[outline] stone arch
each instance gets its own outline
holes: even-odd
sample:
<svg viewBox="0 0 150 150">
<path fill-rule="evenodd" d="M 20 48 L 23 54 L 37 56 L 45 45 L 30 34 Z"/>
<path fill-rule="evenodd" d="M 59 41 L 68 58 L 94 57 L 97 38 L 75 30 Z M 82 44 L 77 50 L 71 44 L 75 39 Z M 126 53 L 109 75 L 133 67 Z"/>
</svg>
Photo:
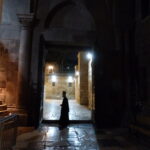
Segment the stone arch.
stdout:
<svg viewBox="0 0 150 150">
<path fill-rule="evenodd" d="M 84 5 L 78 2 L 70 1 L 67 0 L 55 6 L 49 13 L 46 19 L 44 27 L 45 29 L 52 28 L 56 28 L 54 27 L 61 28 L 75 29 L 80 30 L 95 30 L 95 23 L 93 18 L 90 13 Z"/>
<path fill-rule="evenodd" d="M 53 18 L 56 14 L 57 12 L 63 8 L 71 5 L 75 5 L 76 4 L 71 1 L 67 0 L 68 1 L 65 1 L 56 5 L 49 13 L 46 19 L 44 27 L 46 30 L 48 28 Z"/>
</svg>

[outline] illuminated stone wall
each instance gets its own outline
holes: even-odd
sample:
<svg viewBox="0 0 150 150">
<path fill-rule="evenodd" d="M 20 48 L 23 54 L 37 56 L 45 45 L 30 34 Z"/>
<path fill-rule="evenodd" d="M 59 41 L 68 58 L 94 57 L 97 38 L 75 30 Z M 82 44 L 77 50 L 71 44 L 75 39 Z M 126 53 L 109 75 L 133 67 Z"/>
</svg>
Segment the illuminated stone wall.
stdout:
<svg viewBox="0 0 150 150">
<path fill-rule="evenodd" d="M 79 52 L 78 55 L 78 64 L 75 68 L 76 72 L 78 72 L 75 76 L 75 95 L 76 99 L 79 104 L 86 105 L 91 109 L 95 107 L 94 104 L 94 98 L 93 85 L 92 64 L 92 60 L 89 60 L 86 58 L 87 52 Z"/>
<path fill-rule="evenodd" d="M 51 79 L 52 78 L 47 75 L 45 77 L 45 82 L 44 89 L 45 99 L 62 99 L 62 91 L 66 91 L 67 93 L 68 100 L 69 99 L 75 99 L 75 84 L 74 82 L 69 85 L 68 80 L 68 74 L 58 74 L 56 75 L 57 81 L 55 82 L 55 86 L 52 82 Z"/>
<path fill-rule="evenodd" d="M 5 91 L 3 94 L 4 96 L 4 100 L 9 108 L 16 108 L 17 104 L 18 94 L 18 84 L 17 86 L 18 79 L 17 81 L 18 75 L 18 62 L 19 58 L 18 57 L 20 41 L 20 25 L 19 20 L 17 14 L 24 13 L 28 13 L 30 5 L 29 4 L 29 0 L 13 0 L 13 2 L 9 0 L 0 0 L 0 81 L 2 81 L 6 82 L 6 86 Z"/>
<path fill-rule="evenodd" d="M 0 81 L 4 81 L 6 83 L 5 92 L 3 94 L 4 100 L 8 106 L 9 107 L 14 107 L 16 106 L 17 94 L 17 69 L 18 53 L 16 49 L 18 49 L 19 43 L 18 45 L 18 41 L 12 40 L 1 40 L 0 45 Z"/>
<path fill-rule="evenodd" d="M 79 103 L 83 105 L 88 105 L 88 60 L 86 58 L 86 52 L 79 52 L 78 55 L 78 71 L 80 72 L 79 79 Z"/>
<path fill-rule="evenodd" d="M 76 71 L 75 76 L 75 98 L 78 103 L 80 103 L 80 96 L 79 93 L 80 95 L 79 88 L 80 88 L 79 85 L 79 75 L 80 75 L 78 70 L 78 66 L 75 66 L 75 73 Z M 78 72 L 78 73 L 77 74 L 77 72 Z"/>
<path fill-rule="evenodd" d="M 95 106 L 94 105 L 95 101 L 94 103 L 94 98 L 93 94 L 94 96 L 93 89 L 93 80 L 92 67 L 92 60 L 89 60 L 88 65 L 88 104 L 90 109 L 94 108 L 92 109 L 94 109 Z"/>
</svg>

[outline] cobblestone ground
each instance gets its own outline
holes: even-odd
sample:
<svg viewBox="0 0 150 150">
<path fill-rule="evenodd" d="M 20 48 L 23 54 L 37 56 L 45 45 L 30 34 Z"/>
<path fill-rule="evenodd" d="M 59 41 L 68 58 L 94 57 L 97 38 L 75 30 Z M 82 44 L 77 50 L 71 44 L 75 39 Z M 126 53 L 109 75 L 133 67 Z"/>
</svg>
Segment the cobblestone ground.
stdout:
<svg viewBox="0 0 150 150">
<path fill-rule="evenodd" d="M 113 130 L 96 130 L 96 133 L 92 124 L 73 124 L 62 130 L 61 131 L 57 125 L 51 125 L 53 124 L 49 125 L 42 125 L 40 129 L 30 132 L 19 135 L 17 139 L 17 143 L 13 150 L 150 150 L 150 149 L 147 148 L 140 145 L 137 141 L 131 140 L 132 138 L 125 132 L 127 131 L 123 129 Z"/>
</svg>

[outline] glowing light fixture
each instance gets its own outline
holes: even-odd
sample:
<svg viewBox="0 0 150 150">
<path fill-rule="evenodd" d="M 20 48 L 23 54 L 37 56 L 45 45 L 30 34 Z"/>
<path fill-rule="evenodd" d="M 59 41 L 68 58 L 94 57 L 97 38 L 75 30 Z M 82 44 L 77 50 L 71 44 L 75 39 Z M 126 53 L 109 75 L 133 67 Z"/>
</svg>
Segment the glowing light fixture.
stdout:
<svg viewBox="0 0 150 150">
<path fill-rule="evenodd" d="M 49 67 L 48 65 L 48 68 L 49 70 L 53 70 L 54 67 L 50 65 Z"/>
<path fill-rule="evenodd" d="M 76 71 L 75 75 L 78 76 L 79 76 L 79 71 Z"/>
<path fill-rule="evenodd" d="M 91 53 L 87 53 L 86 57 L 87 55 L 87 59 L 92 60 L 93 56 Z"/>
<path fill-rule="evenodd" d="M 73 77 L 71 76 L 68 77 L 68 82 L 71 83 L 73 82 Z"/>
<path fill-rule="evenodd" d="M 52 82 L 56 82 L 57 80 L 57 79 L 56 75 L 52 75 L 51 78 Z"/>
<path fill-rule="evenodd" d="M 49 73 L 53 73 L 53 69 L 55 68 L 51 65 L 49 65 L 48 68 Z"/>
</svg>

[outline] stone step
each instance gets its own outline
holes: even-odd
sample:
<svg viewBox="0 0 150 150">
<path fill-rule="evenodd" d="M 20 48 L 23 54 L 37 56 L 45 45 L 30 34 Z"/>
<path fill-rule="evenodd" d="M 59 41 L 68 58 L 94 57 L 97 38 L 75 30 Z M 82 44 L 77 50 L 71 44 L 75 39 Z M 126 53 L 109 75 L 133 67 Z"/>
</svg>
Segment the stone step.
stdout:
<svg viewBox="0 0 150 150">
<path fill-rule="evenodd" d="M 5 110 L 1 111 L 0 112 L 0 116 L 4 116 L 9 115 L 9 111 Z"/>
<path fill-rule="evenodd" d="M 0 111 L 7 110 L 7 105 L 6 104 L 2 104 L 1 106 L 0 104 Z"/>
</svg>

